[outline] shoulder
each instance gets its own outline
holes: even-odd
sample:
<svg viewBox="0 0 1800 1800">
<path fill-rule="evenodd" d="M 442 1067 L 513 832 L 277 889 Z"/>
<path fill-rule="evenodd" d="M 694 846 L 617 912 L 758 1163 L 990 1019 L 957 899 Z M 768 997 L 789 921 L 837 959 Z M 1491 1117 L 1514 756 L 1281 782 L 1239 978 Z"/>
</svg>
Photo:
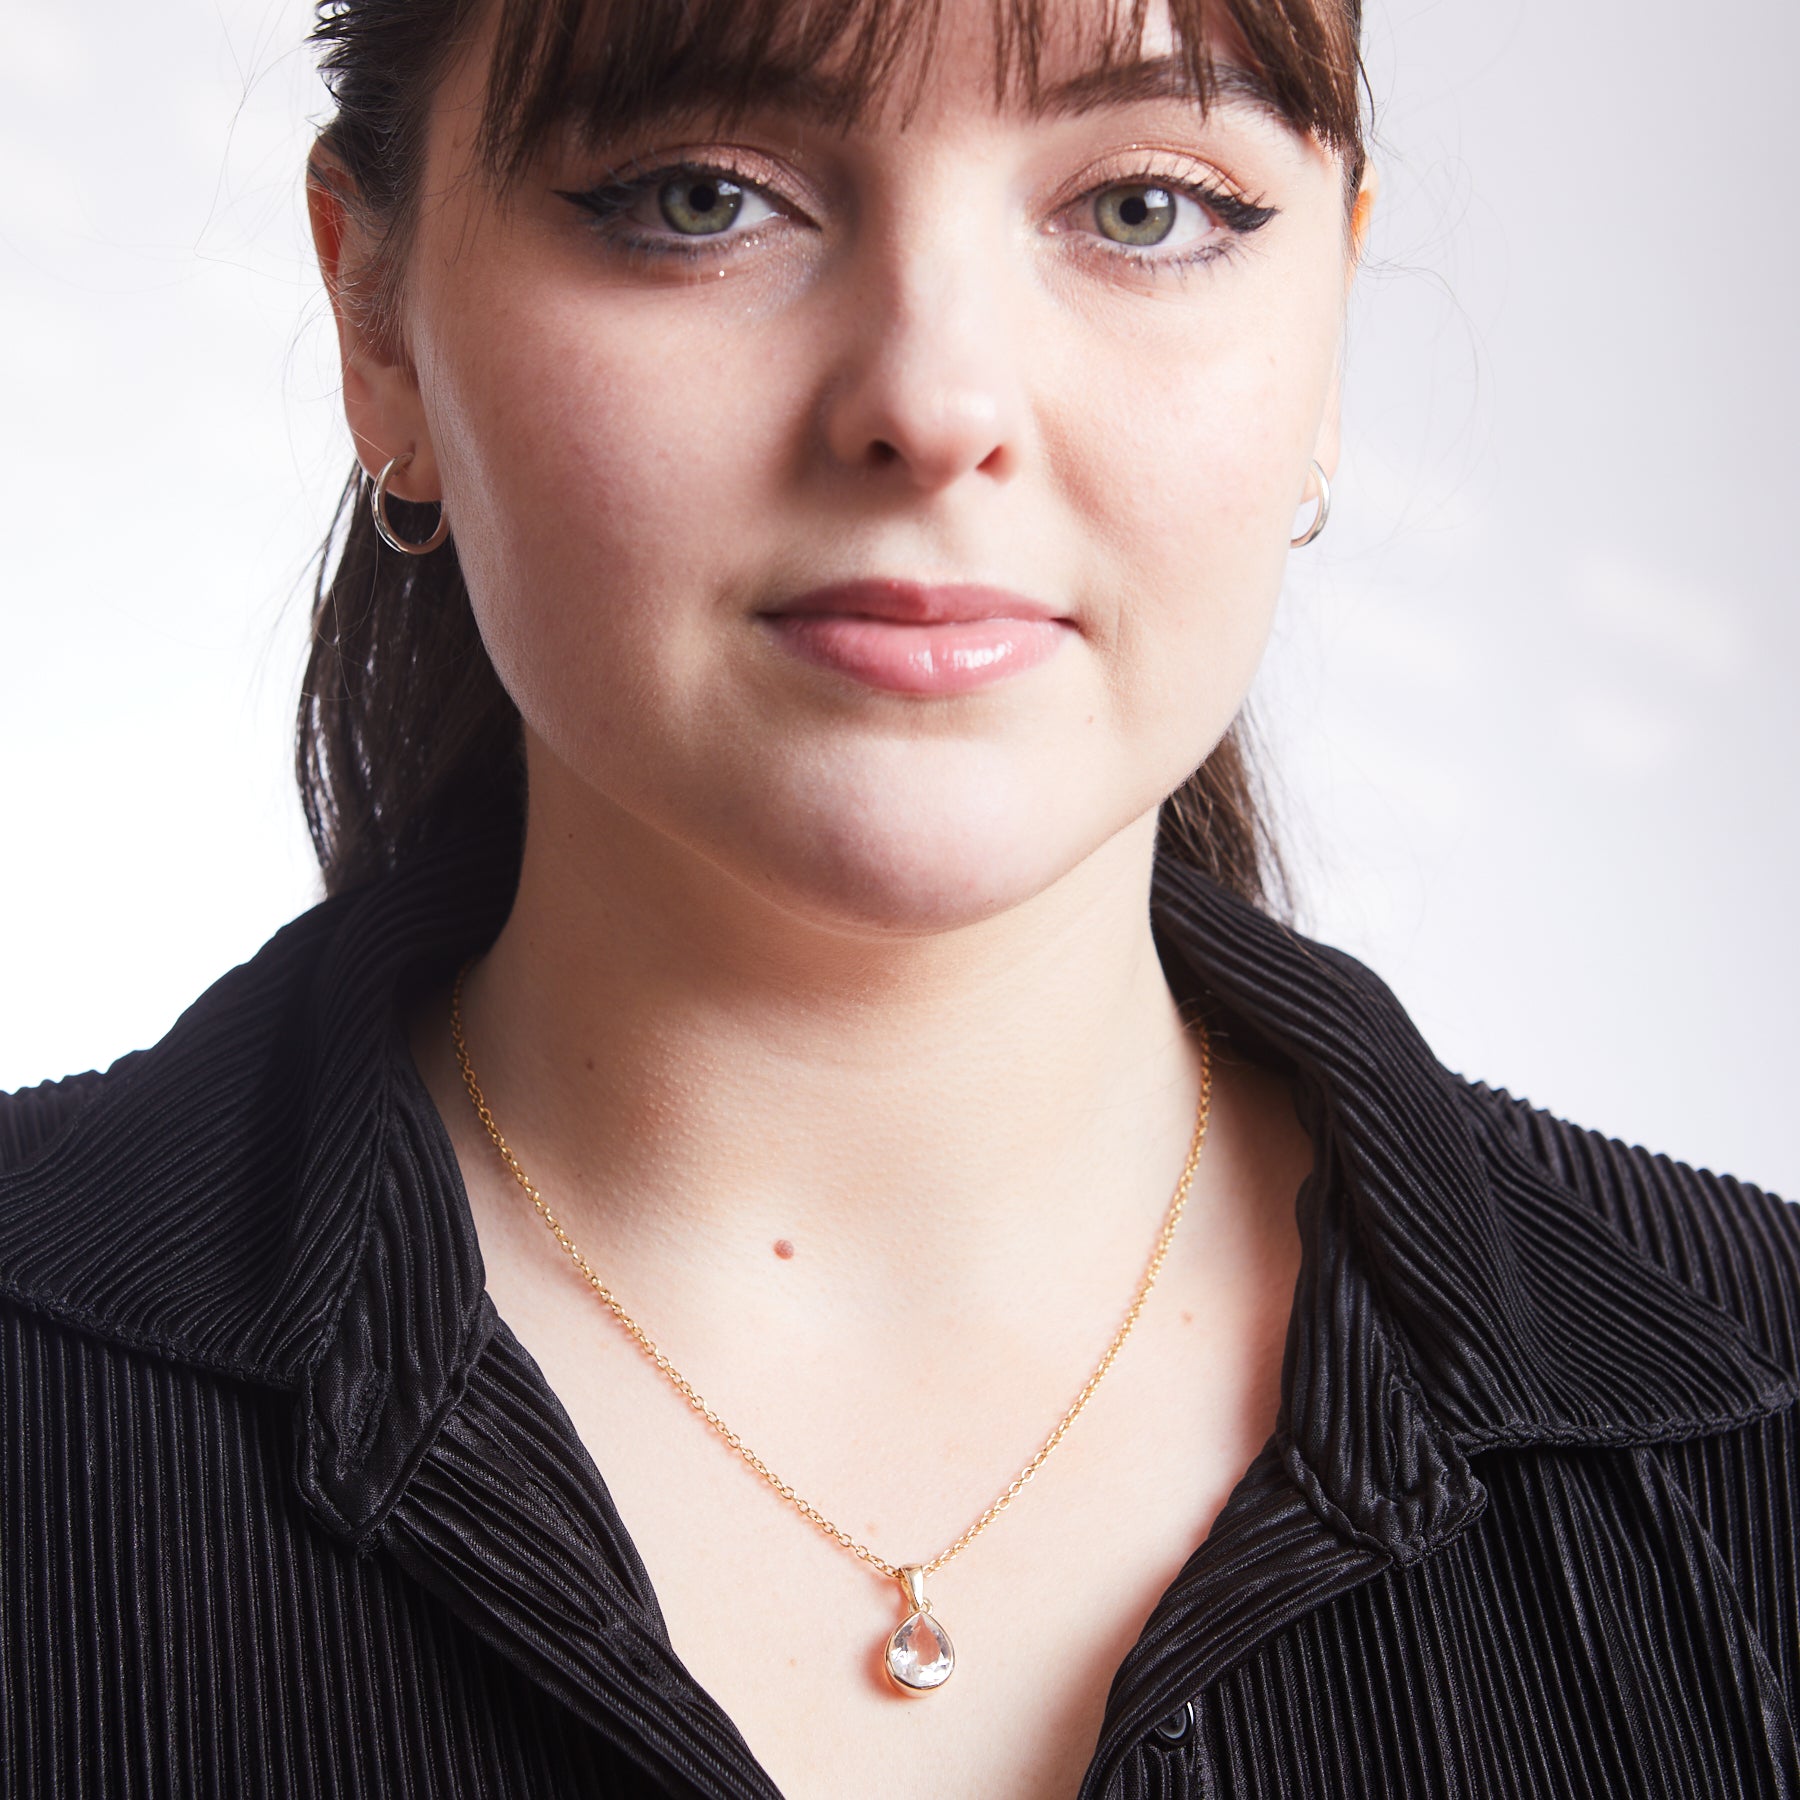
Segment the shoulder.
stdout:
<svg viewBox="0 0 1800 1800">
<path fill-rule="evenodd" d="M 1579 1124 L 1481 1081 L 1461 1082 L 1470 1121 L 1489 1156 L 1522 1156 L 1575 1204 L 1597 1216 L 1649 1262 L 1745 1325 L 1764 1348 L 1789 1369 L 1800 1368 L 1800 1206 L 1734 1175 L 1713 1172 Z"/>
<path fill-rule="evenodd" d="M 215 981 L 158 1043 L 106 1072 L 27 1090 L 0 1102 L 0 1307 L 220 1373 L 287 1387 L 303 1381 L 329 1338 L 370 1228 L 377 1192 L 421 1123 L 400 1024 L 400 998 L 414 981 L 438 974 L 491 943 L 510 907 L 517 880 L 517 828 L 482 816 L 364 886 L 327 898 L 282 928 L 252 958 Z"/>
<path fill-rule="evenodd" d="M 0 1174 L 28 1163 L 39 1150 L 51 1141 L 93 1100 L 104 1092 L 109 1082 L 120 1077 L 143 1052 L 132 1052 L 104 1072 L 91 1071 L 37 1084 L 9 1093 L 0 1093 Z"/>
<path fill-rule="evenodd" d="M 309 1096 L 305 1053 L 314 980 L 339 909 L 326 902 L 280 930 L 256 955 L 212 984 L 154 1047 L 123 1057 L 104 1073 L 90 1072 L 0 1096 L 0 1303 L 17 1314 L 228 1373 L 282 1380 L 293 1368 L 294 1173 Z"/>
</svg>

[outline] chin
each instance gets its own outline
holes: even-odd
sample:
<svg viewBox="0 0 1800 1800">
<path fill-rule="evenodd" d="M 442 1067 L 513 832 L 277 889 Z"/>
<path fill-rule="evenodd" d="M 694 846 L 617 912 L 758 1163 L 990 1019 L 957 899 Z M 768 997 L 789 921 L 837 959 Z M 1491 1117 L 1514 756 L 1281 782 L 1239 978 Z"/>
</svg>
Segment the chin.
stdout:
<svg viewBox="0 0 1800 1800">
<path fill-rule="evenodd" d="M 972 926 L 1031 901 L 1080 864 L 1116 827 L 1081 834 L 1066 804 L 1045 802 L 1031 809 L 899 804 L 890 797 L 881 808 L 824 817 L 815 809 L 803 821 L 767 820 L 756 841 L 731 858 L 741 878 L 787 911 L 851 935 L 888 936 L 931 934 Z"/>
</svg>

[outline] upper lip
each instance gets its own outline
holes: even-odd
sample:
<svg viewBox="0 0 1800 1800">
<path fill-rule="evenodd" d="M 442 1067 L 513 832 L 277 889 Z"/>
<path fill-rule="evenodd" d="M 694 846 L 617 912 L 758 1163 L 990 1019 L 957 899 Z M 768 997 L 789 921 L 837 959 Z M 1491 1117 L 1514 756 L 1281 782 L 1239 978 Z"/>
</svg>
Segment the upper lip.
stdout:
<svg viewBox="0 0 1800 1800">
<path fill-rule="evenodd" d="M 899 578 L 875 578 L 841 582 L 819 587 L 765 610 L 773 614 L 836 615 L 868 617 L 906 623 L 924 624 L 1004 618 L 1068 621 L 1068 616 L 1054 607 L 1001 588 L 971 584 L 931 585 Z"/>
</svg>

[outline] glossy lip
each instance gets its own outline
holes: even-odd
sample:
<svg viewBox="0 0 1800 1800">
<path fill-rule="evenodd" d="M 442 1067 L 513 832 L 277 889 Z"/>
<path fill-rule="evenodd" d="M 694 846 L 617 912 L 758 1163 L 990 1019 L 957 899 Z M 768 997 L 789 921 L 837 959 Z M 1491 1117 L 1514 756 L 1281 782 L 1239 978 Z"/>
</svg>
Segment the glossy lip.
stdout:
<svg viewBox="0 0 1800 1800">
<path fill-rule="evenodd" d="M 879 578 L 841 582 L 815 589 L 767 610 L 765 616 L 832 615 L 865 617 L 912 624 L 932 624 L 1002 618 L 1069 622 L 1055 608 L 1000 588 L 969 584 L 929 585 L 901 579 Z"/>
<path fill-rule="evenodd" d="M 897 579 L 865 579 L 814 589 L 758 615 L 785 648 L 802 659 L 887 691 L 923 695 L 956 694 L 983 687 L 1038 665 L 1055 653 L 1074 628 L 1073 621 L 1050 606 L 998 588 L 967 584 L 929 585 Z"/>
</svg>

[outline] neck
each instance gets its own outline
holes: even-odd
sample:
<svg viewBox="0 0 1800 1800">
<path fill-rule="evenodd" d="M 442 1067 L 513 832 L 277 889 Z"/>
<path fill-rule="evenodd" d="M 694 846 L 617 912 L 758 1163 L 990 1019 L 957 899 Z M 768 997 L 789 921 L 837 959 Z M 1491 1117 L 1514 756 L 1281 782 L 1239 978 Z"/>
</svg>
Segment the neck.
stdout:
<svg viewBox="0 0 1800 1800">
<path fill-rule="evenodd" d="M 1031 1238 L 1080 1257 L 1084 1245 L 1149 1244 L 1187 1152 L 1198 1086 L 1198 1046 L 1183 1026 L 1151 939 L 1148 900 L 1155 814 L 1132 825 L 1031 901 L 975 923 L 931 932 L 847 932 L 797 915 L 629 821 L 600 833 L 545 814 L 536 795 L 517 897 L 505 929 L 465 986 L 464 1011 L 471 1060 L 504 1133 L 574 1237 L 606 1244 L 613 1263 L 703 1241 L 722 1256 L 804 1253 L 878 1292 L 927 1269 L 956 1284 L 993 1279 Z"/>
</svg>

